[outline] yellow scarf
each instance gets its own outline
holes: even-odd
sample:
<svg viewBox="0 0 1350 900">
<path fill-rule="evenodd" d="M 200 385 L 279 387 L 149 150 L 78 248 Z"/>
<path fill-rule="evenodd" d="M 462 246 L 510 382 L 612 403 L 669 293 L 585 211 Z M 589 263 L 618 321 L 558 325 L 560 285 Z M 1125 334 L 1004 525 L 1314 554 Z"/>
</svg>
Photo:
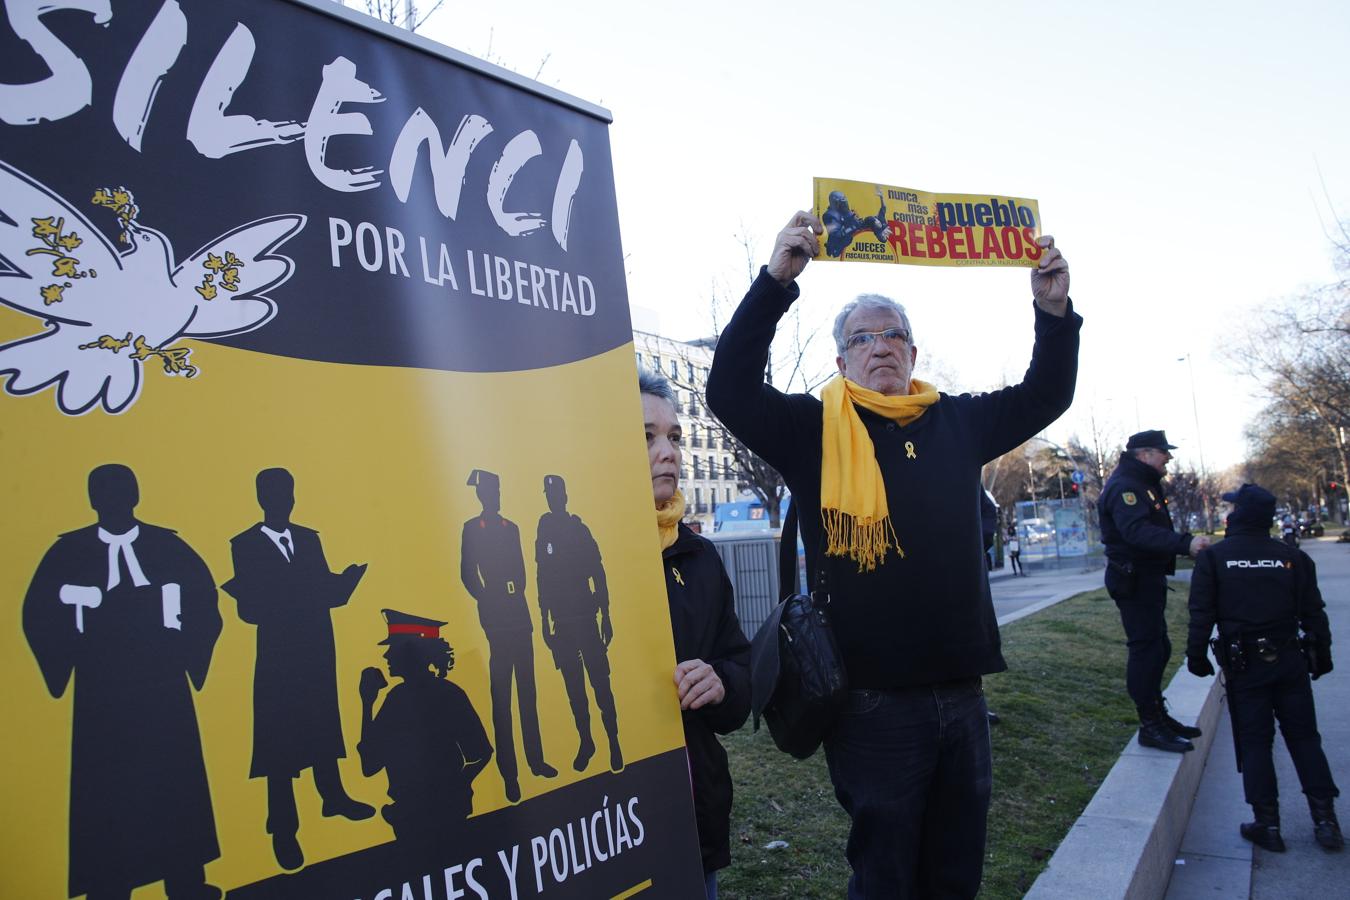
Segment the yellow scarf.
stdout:
<svg viewBox="0 0 1350 900">
<path fill-rule="evenodd" d="M 826 555 L 847 556 L 858 563 L 860 571 L 875 569 L 892 545 L 903 559 L 904 555 L 890 521 L 884 482 L 867 429 L 854 408 L 856 404 L 905 426 L 919 418 L 939 397 L 934 385 L 912 379 L 908 396 L 890 396 L 866 389 L 840 375 L 827 384 L 821 394 L 824 410 L 821 481 L 822 522 L 826 535 Z"/>
<path fill-rule="evenodd" d="M 673 496 L 663 504 L 656 508 L 658 530 L 662 550 L 671 546 L 677 538 L 678 532 L 678 525 L 686 510 L 686 503 L 682 493 L 677 489 Z"/>
</svg>

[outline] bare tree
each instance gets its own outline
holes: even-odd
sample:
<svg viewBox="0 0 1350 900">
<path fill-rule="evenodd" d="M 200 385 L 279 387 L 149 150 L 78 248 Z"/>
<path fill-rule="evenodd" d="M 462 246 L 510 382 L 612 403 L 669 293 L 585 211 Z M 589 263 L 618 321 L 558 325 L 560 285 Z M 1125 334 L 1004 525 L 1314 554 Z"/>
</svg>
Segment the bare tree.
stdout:
<svg viewBox="0 0 1350 900">
<path fill-rule="evenodd" d="M 824 325 L 811 326 L 803 322 L 800 307 L 795 305 L 780 324 L 771 348 L 765 374 L 766 382 L 788 392 L 810 393 L 819 388 L 832 374 L 815 361 L 821 357 L 813 353 Z M 788 491 L 779 473 L 747 447 L 709 412 L 711 433 L 709 441 L 729 454 L 739 489 L 750 491 L 765 508 L 771 529 L 781 528 L 781 505 Z M 692 346 L 715 349 L 722 325 L 732 315 L 734 290 L 716 283 L 712 286 L 710 310 L 714 328 L 713 335 L 688 343 Z M 690 366 L 687 359 L 681 359 L 677 369 L 679 374 L 670 379 L 675 386 L 696 398 L 702 409 L 706 409 L 705 385 L 699 377 L 699 365 Z M 746 285 L 756 276 L 756 250 L 754 241 L 743 229 L 736 237 L 744 253 Z"/>
<path fill-rule="evenodd" d="M 1297 422 L 1304 437 L 1316 452 L 1326 452 L 1330 456 L 1328 469 L 1341 483 L 1350 482 L 1350 278 L 1312 289 L 1265 307 L 1244 329 L 1226 355 L 1236 368 L 1260 384 L 1271 405 L 1285 424 Z M 1339 272 L 1350 273 L 1350 235 L 1342 219 L 1332 237 L 1335 264 Z M 1270 433 L 1258 431 L 1257 449 L 1271 444 Z"/>
<path fill-rule="evenodd" d="M 372 17 L 415 33 L 435 13 L 444 5 L 445 0 L 432 0 L 429 8 L 424 11 L 419 10 L 414 0 L 362 0 L 366 13 Z M 348 6 L 347 0 L 337 0 L 341 5 Z"/>
</svg>

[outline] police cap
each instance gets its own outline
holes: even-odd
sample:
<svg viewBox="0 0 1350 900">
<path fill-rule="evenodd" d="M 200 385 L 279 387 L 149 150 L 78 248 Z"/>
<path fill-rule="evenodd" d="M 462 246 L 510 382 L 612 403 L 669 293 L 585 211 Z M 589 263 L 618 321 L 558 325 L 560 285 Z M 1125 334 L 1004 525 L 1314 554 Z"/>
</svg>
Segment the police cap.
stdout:
<svg viewBox="0 0 1350 900">
<path fill-rule="evenodd" d="M 470 486 L 499 486 L 499 476 L 495 473 L 480 469 L 475 469 L 471 471 L 466 484 Z"/>
<path fill-rule="evenodd" d="M 1128 440 L 1126 446 L 1127 451 L 1149 448 L 1163 450 L 1171 450 L 1177 447 L 1168 443 L 1164 430 L 1147 430 L 1131 435 Z"/>
<path fill-rule="evenodd" d="M 1260 515 L 1265 518 L 1273 517 L 1276 504 L 1276 497 L 1269 491 L 1254 483 L 1244 483 L 1238 490 L 1222 493 L 1222 499 L 1226 502 L 1232 503 L 1238 509 Z"/>
<path fill-rule="evenodd" d="M 386 639 L 377 643 L 381 645 L 393 644 L 397 638 L 399 641 L 440 637 L 439 629 L 449 623 L 406 613 L 390 609 L 382 609 L 382 614 L 386 620 L 388 632 Z"/>
</svg>

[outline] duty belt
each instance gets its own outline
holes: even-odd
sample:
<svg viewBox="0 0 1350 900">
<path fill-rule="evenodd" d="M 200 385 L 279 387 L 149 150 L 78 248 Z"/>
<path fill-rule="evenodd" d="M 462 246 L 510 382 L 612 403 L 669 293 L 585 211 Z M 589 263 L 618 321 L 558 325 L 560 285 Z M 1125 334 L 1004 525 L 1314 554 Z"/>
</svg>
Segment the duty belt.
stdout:
<svg viewBox="0 0 1350 900">
<path fill-rule="evenodd" d="M 1298 647 L 1298 640 L 1296 636 L 1245 638 L 1242 644 L 1257 658 L 1266 663 L 1271 663 L 1275 662 L 1281 651 L 1289 647 Z"/>
</svg>

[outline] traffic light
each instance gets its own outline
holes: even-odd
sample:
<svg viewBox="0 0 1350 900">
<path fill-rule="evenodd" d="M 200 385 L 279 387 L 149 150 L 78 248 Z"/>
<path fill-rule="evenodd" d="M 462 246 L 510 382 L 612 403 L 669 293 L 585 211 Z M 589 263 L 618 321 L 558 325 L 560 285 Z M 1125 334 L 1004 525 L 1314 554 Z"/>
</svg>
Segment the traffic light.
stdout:
<svg viewBox="0 0 1350 900">
<path fill-rule="evenodd" d="M 1328 483 L 1329 493 L 1334 493 L 1338 491 L 1341 486 L 1340 482 L 1336 481 L 1331 481 Z"/>
<path fill-rule="evenodd" d="M 1078 497 L 1080 493 L 1080 485 L 1075 482 L 1071 482 L 1069 487 L 1069 491 L 1072 496 Z"/>
</svg>

